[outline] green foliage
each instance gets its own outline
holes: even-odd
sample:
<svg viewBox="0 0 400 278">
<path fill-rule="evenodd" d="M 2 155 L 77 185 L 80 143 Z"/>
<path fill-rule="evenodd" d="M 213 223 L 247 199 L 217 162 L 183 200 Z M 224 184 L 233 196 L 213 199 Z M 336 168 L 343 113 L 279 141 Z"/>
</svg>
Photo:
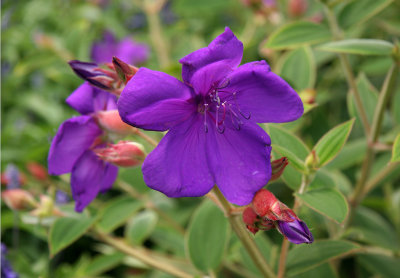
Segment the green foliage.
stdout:
<svg viewBox="0 0 400 278">
<path fill-rule="evenodd" d="M 158 220 L 158 216 L 154 211 L 147 210 L 137 214 L 133 219 L 129 222 L 125 231 L 125 236 L 131 244 L 137 245 L 141 244 L 148 238 L 155 228 Z"/>
<path fill-rule="evenodd" d="M 394 46 L 392 43 L 386 41 L 371 39 L 350 39 L 346 40 L 338 41 L 326 43 L 318 47 L 319 50 L 338 53 L 343 53 L 365 55 L 389 55 L 393 52 Z"/>
<path fill-rule="evenodd" d="M 400 160 L 400 133 L 396 138 L 394 142 L 392 152 L 392 156 L 391 161 L 394 162 L 399 162 Z"/>
<path fill-rule="evenodd" d="M 67 247 L 77 240 L 87 232 L 97 219 L 95 218 L 86 216 L 85 214 L 81 214 L 74 217 L 63 217 L 56 220 L 52 226 L 49 233 L 49 243 L 50 253 L 52 257 L 63 249 Z"/>
<path fill-rule="evenodd" d="M 228 226 L 228 222 L 219 208 L 209 201 L 205 201 L 197 210 L 190 224 L 188 232 L 186 236 L 186 247 L 189 257 L 194 265 L 200 270 L 207 273 L 210 270 L 215 270 L 220 265 L 225 251 L 229 233 Z"/>
<path fill-rule="evenodd" d="M 281 49 L 294 48 L 299 46 L 306 45 L 314 44 L 325 41 L 330 39 L 331 35 L 329 30 L 326 26 L 306 21 L 300 21 L 298 22 L 290 23 L 283 26 L 270 35 L 266 44 L 265 47 L 273 49 Z"/>
</svg>

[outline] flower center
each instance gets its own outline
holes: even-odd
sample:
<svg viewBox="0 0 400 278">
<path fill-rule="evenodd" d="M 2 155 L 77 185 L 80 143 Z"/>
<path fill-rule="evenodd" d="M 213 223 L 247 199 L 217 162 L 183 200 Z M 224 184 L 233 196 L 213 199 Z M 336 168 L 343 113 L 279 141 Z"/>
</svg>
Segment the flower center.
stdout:
<svg viewBox="0 0 400 278">
<path fill-rule="evenodd" d="M 209 119 L 214 123 L 216 128 L 219 133 L 224 133 L 225 129 L 225 121 L 227 120 L 231 121 L 232 124 L 236 130 L 240 130 L 243 123 L 243 119 L 247 120 L 250 119 L 251 115 L 250 113 L 243 113 L 238 104 L 237 99 L 237 92 L 233 92 L 224 89 L 229 85 L 229 79 L 227 82 L 223 82 L 222 85 L 216 86 L 212 86 L 206 95 L 200 101 L 198 105 L 198 112 L 204 115 L 204 127 L 206 134 L 208 131 L 208 127 Z"/>
</svg>

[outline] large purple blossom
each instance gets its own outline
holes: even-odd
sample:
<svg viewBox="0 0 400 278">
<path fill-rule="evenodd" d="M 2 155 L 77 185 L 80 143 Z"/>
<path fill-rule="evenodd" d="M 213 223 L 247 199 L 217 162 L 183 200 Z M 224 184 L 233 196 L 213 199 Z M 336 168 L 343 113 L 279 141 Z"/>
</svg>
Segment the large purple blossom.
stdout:
<svg viewBox="0 0 400 278">
<path fill-rule="evenodd" d="M 108 63 L 112 61 L 112 57 L 115 56 L 125 62 L 129 64 L 137 64 L 145 62 L 148 58 L 149 54 L 149 50 L 146 44 L 138 43 L 129 38 L 125 38 L 120 41 L 117 41 L 113 34 L 108 31 L 103 34 L 103 39 L 93 44 L 91 54 L 92 61 L 99 63 Z"/>
<path fill-rule="evenodd" d="M 201 196 L 208 193 L 216 183 L 227 199 L 234 204 L 243 205 L 250 203 L 255 193 L 267 183 L 271 176 L 270 153 L 270 138 L 257 123 L 262 122 L 272 122 L 276 123 L 294 121 L 303 114 L 303 105 L 297 93 L 282 79 L 272 72 L 266 61 L 258 61 L 239 66 L 242 58 L 243 45 L 227 27 L 209 46 L 193 52 L 180 60 L 183 66 L 182 74 L 183 82 L 164 73 L 143 68 L 128 82 L 119 99 L 118 108 L 122 119 L 127 123 L 143 129 L 161 131 L 169 130 L 158 146 L 147 156 L 142 168 L 145 182 L 150 187 L 172 197 Z"/>
<path fill-rule="evenodd" d="M 93 151 L 94 148 L 101 146 L 101 142 L 100 137 L 103 133 L 92 116 L 96 111 L 116 109 L 116 97 L 107 92 L 91 86 L 86 81 L 68 97 L 66 101 L 68 104 L 82 115 L 67 120 L 61 124 L 57 133 L 52 142 L 48 158 L 48 168 L 50 174 L 57 175 L 71 173 L 71 181 L 72 195 L 76 203 L 75 209 L 80 212 L 96 197 L 99 192 L 103 192 L 110 189 L 118 173 L 118 168 L 110 164 L 99 159 Z"/>
</svg>

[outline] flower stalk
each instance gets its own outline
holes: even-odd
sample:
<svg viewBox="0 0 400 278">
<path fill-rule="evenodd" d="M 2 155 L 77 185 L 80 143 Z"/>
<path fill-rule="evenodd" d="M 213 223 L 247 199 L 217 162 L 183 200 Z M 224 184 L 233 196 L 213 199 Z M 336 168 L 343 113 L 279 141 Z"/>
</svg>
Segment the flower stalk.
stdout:
<svg viewBox="0 0 400 278">
<path fill-rule="evenodd" d="M 174 277 L 185 278 L 189 278 L 193 277 L 193 275 L 175 267 L 173 265 L 162 262 L 162 261 L 152 257 L 150 251 L 146 250 L 139 249 L 128 245 L 127 243 L 122 240 L 107 234 L 97 231 L 95 231 L 96 236 L 101 240 L 120 251 L 132 257 L 137 259 L 147 265 L 151 267 L 167 273 L 173 275 Z"/>
<path fill-rule="evenodd" d="M 213 188 L 213 192 L 222 206 L 224 213 L 228 219 L 234 231 L 256 265 L 263 275 L 264 277 L 268 277 L 275 278 L 276 276 L 273 271 L 270 265 L 264 260 L 263 256 L 255 242 L 246 229 L 241 219 L 241 215 L 234 215 L 229 212 L 232 211 L 233 207 L 225 198 L 222 194 L 220 190 L 216 186 Z"/>
</svg>

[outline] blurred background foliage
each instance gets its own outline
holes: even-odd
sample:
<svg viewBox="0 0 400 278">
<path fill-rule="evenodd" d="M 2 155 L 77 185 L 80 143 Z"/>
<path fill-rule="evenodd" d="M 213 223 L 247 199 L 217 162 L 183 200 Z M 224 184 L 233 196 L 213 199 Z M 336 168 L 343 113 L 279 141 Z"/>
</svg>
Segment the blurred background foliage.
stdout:
<svg viewBox="0 0 400 278">
<path fill-rule="evenodd" d="M 144 11 L 145 5 L 153 1 L 128 0 L 52 1 L 44 0 L 18 1 L 2 0 L 1 108 L 1 168 L 3 173 L 9 163 L 16 165 L 27 178 L 26 186 L 38 195 L 48 190 L 52 185 L 68 191 L 68 177 L 50 178 L 44 182 L 36 179 L 27 168 L 27 163 L 33 161 L 45 166 L 51 139 L 62 122 L 76 113 L 65 104 L 66 97 L 83 82 L 74 74 L 67 63 L 71 58 L 89 62 L 92 43 L 102 38 L 103 31 L 110 30 L 120 39 L 127 36 L 151 46 L 150 58 L 143 66 L 157 70 L 162 70 L 179 78 L 181 69 L 178 59 L 207 44 L 228 25 L 244 44 L 244 62 L 264 59 L 301 94 L 311 110 L 295 123 L 279 125 L 286 131 L 297 135 L 306 144 L 306 151 L 298 156 L 304 160 L 317 141 L 333 127 L 354 117 L 356 121 L 347 143 L 337 157 L 318 172 L 309 187 L 319 189 L 321 185 L 335 187 L 347 198 L 359 175 L 367 144 L 362 125 L 342 68 L 336 54 L 319 49 L 320 44 L 332 40 L 330 32 L 311 43 L 272 48 L 267 39 L 287 23 L 314 22 L 328 30 L 328 24 L 321 2 L 310 0 L 304 10 L 295 12 L 288 1 L 276 1 L 276 8 L 261 11 L 258 5 L 244 5 L 250 1 L 228 0 L 169 0 L 159 14 L 168 61 L 161 65 L 149 27 L 150 20 Z M 37 218 L 11 211 L 2 204 L 2 241 L 11 247 L 8 257 L 21 277 L 170 277 L 157 271 L 151 271 L 140 262 L 129 258 L 89 236 L 83 237 L 57 255 L 50 257 L 47 241 L 47 229 L 54 219 L 41 223 Z M 169 199 L 145 186 L 139 168 L 121 170 L 120 179 L 132 185 L 144 200 L 129 200 L 136 205 L 121 223 L 114 223 L 117 235 L 125 235 L 135 243 L 183 259 L 185 255 L 185 242 L 183 236 L 164 219 L 160 218 L 145 202 L 150 202 L 183 227 L 187 227 L 193 213 L 202 200 L 193 198 Z M 357 214 L 354 224 L 343 237 L 399 254 L 400 216 L 400 168 L 379 182 L 381 186 L 368 195 Z M 400 37 L 400 2 L 387 0 L 327 1 L 333 8 L 344 38 L 373 38 L 395 43 Z M 324 261 L 310 268 L 301 268 L 294 261 L 289 276 L 298 277 L 394 277 L 400 263 L 398 258 L 364 254 L 347 258 L 340 264 L 329 264 Z M 392 63 L 390 55 L 373 56 L 349 55 L 349 60 L 370 122 L 384 78 Z M 390 147 L 400 130 L 400 90 L 398 86 L 385 112 L 381 138 L 382 150 L 378 152 L 371 172 L 372 176 L 382 170 L 391 158 Z M 221 277 L 257 277 L 259 273 L 234 236 L 232 236 L 220 270 Z M 339 225 L 304 206 L 300 214 L 317 239 L 333 237 Z M 300 186 L 301 175 L 290 165 L 282 178 L 268 187 L 290 207 L 293 203 L 293 192 Z M 257 241 L 272 265 L 276 265 L 282 238 L 275 230 L 257 235 Z M 96 201 L 90 211 L 94 213 L 113 202 L 123 202 L 120 191 L 116 189 Z M 268 129 L 273 140 L 282 134 L 272 125 Z M 137 221 L 144 230 L 130 229 Z M 63 209 L 72 213 L 72 207 L 69 203 Z M 127 225 L 120 227 L 125 220 L 129 220 Z M 147 152 L 151 150 L 151 146 L 146 145 Z"/>
</svg>

